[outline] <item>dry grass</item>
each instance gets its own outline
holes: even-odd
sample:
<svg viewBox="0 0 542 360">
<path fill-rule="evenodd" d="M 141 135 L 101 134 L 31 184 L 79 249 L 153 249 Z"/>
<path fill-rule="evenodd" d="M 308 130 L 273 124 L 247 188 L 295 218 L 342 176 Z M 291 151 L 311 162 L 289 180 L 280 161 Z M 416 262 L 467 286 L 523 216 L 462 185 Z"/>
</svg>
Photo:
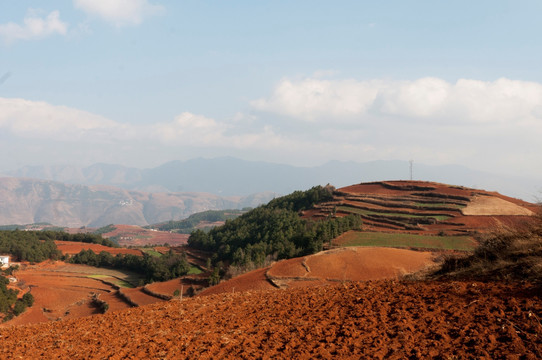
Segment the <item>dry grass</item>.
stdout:
<svg viewBox="0 0 542 360">
<path fill-rule="evenodd" d="M 501 229 L 497 232 L 480 239 L 480 244 L 471 256 L 445 258 L 442 268 L 433 276 L 440 277 L 465 278 L 487 280 L 525 280 L 542 284 L 542 212 L 541 210 L 533 217 L 532 221 L 512 229 Z"/>
</svg>

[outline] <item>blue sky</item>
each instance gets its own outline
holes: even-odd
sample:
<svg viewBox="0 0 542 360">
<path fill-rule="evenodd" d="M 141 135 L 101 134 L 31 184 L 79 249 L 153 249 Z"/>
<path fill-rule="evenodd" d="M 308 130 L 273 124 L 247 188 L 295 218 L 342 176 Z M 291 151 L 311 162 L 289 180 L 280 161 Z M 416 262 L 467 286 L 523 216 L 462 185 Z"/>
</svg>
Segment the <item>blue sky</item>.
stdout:
<svg viewBox="0 0 542 360">
<path fill-rule="evenodd" d="M 458 164 L 486 171 L 542 178 L 542 80 L 541 1 L 201 1 L 116 0 L 30 1 L 3 1 L 0 12 L 0 171 L 28 165 L 114 163 L 149 168 L 170 160 L 229 155 L 251 160 L 261 160 L 299 165 L 317 165 L 330 160 L 365 161 L 387 159 L 413 160 L 428 164 Z"/>
</svg>

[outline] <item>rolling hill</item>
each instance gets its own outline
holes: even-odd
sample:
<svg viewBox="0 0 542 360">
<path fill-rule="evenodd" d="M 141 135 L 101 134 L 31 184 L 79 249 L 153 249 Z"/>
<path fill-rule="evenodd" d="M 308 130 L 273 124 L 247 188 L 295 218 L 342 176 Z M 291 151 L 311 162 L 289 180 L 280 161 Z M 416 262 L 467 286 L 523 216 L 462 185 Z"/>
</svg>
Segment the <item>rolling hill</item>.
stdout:
<svg viewBox="0 0 542 360">
<path fill-rule="evenodd" d="M 472 235 L 478 232 L 494 231 L 499 228 L 514 226 L 528 219 L 537 210 L 537 205 L 492 192 L 464 187 L 424 181 L 379 181 L 359 184 L 345 187 L 336 190 L 332 201 L 320 204 L 313 209 L 305 211 L 304 218 L 326 218 L 331 214 L 342 216 L 349 214 L 357 214 L 363 218 L 365 230 L 430 235 Z"/>
</svg>

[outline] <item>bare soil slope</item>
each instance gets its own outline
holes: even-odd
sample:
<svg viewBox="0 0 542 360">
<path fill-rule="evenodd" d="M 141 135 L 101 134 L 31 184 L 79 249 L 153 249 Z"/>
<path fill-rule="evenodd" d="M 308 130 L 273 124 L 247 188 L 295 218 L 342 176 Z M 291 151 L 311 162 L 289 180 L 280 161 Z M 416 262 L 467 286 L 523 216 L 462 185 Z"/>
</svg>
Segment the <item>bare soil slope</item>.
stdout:
<svg viewBox="0 0 542 360">
<path fill-rule="evenodd" d="M 0 358 L 137 359 L 150 358 L 173 359 L 211 359 L 268 358 L 415 359 L 487 358 L 542 359 L 542 301 L 527 284 L 512 284 L 468 282 L 416 282 L 376 281 L 271 291 L 225 294 L 174 301 L 73 320 L 0 329 Z"/>
<path fill-rule="evenodd" d="M 351 247 L 330 250 L 307 256 L 279 261 L 267 268 L 255 270 L 219 284 L 203 291 L 201 295 L 217 294 L 225 292 L 244 291 L 294 287 L 316 286 L 345 281 L 362 281 L 382 279 L 396 279 L 406 274 L 422 270 L 435 265 L 434 258 L 436 253 L 389 248 Z"/>
</svg>

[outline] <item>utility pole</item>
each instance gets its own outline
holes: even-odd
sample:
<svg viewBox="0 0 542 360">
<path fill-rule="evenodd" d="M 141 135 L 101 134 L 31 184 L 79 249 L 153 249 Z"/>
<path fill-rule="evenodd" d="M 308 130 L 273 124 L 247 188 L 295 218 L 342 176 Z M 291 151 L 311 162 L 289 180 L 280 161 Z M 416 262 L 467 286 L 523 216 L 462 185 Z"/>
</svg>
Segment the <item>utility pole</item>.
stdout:
<svg viewBox="0 0 542 360">
<path fill-rule="evenodd" d="M 413 164 L 414 160 L 409 160 L 410 166 L 410 181 L 414 180 L 413 179 Z"/>
</svg>

